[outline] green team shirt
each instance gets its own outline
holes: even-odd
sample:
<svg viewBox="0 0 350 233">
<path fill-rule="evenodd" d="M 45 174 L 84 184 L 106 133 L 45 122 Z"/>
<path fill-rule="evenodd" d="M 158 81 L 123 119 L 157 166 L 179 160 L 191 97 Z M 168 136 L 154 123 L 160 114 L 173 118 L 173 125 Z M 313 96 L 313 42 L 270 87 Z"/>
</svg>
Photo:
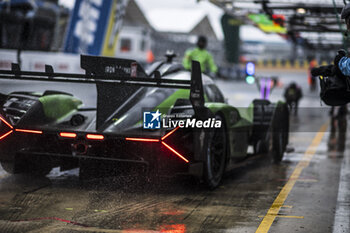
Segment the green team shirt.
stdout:
<svg viewBox="0 0 350 233">
<path fill-rule="evenodd" d="M 211 72 L 216 73 L 218 68 L 217 67 L 212 56 L 207 50 L 203 49 L 195 48 L 196 49 L 187 50 L 184 57 L 183 61 L 183 65 L 185 69 L 190 70 L 191 68 L 191 64 L 192 60 L 194 60 L 200 62 L 201 67 L 201 71 L 204 72 L 208 70 L 208 68 Z"/>
</svg>

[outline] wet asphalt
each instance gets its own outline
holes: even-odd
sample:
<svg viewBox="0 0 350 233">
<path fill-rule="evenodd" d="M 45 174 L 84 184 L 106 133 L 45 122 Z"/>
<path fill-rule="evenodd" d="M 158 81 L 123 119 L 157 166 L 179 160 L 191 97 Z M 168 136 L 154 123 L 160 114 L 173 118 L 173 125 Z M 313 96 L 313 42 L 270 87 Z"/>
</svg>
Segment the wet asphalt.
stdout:
<svg viewBox="0 0 350 233">
<path fill-rule="evenodd" d="M 306 74 L 302 72 L 286 72 L 276 71 L 273 75 L 277 74 L 284 86 L 294 79 L 303 87 L 304 97 L 300 104 L 299 115 L 291 117 L 290 152 L 285 154 L 283 161 L 275 165 L 267 155 L 259 155 L 241 163 L 234 169 L 226 174 L 221 186 L 214 190 L 208 190 L 201 184 L 193 180 L 181 177 L 146 180 L 140 175 L 125 174 L 118 177 L 93 178 L 81 181 L 78 176 L 78 169 L 62 172 L 55 167 L 47 177 L 40 178 L 21 175 L 9 175 L 0 167 L 0 232 L 151 232 L 169 232 L 173 233 L 194 232 L 349 232 L 350 192 L 348 182 L 350 140 L 345 139 L 345 151 L 339 150 L 340 139 L 339 134 L 331 135 L 330 130 L 328 108 L 320 105 L 317 93 L 312 93 L 307 89 Z M 247 106 L 252 99 L 260 95 L 255 86 L 249 86 L 243 82 L 218 81 L 218 86 L 222 89 L 230 104 L 241 107 Z M 71 92 L 83 98 L 88 105 L 93 105 L 95 90 L 93 86 L 84 87 L 84 91 L 73 85 L 69 87 Z M 5 81 L 1 86 L 1 92 L 26 88 L 33 88 L 37 90 L 62 88 L 45 85 L 31 86 L 16 82 L 15 86 Z M 283 87 L 274 89 L 270 99 L 275 100 L 282 97 Z M 266 71 L 260 73 L 267 75 L 274 72 Z"/>
</svg>

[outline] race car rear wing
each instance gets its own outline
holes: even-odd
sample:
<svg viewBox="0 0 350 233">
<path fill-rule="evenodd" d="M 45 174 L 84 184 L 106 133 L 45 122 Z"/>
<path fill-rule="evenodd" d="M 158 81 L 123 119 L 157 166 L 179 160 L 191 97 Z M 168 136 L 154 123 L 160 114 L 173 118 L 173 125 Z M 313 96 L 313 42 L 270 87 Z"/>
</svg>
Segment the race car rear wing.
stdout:
<svg viewBox="0 0 350 233">
<path fill-rule="evenodd" d="M 12 63 L 12 70 L 0 70 L 0 79 L 15 80 L 38 81 L 54 82 L 77 83 L 96 84 L 97 90 L 97 116 L 96 129 L 98 129 L 115 110 L 119 106 L 126 100 L 130 93 L 134 93 L 141 87 L 177 88 L 180 89 L 190 89 L 190 100 L 197 115 L 204 110 L 204 95 L 200 65 L 198 61 L 192 61 L 192 67 L 191 80 L 178 80 L 162 78 L 157 71 L 153 77 L 149 77 L 142 68 L 136 61 L 132 60 L 104 57 L 81 55 L 81 68 L 85 70 L 85 74 L 63 73 L 55 73 L 53 67 L 49 65 L 45 65 L 45 72 L 22 71 L 19 65 Z M 127 85 L 133 88 L 122 88 Z"/>
</svg>

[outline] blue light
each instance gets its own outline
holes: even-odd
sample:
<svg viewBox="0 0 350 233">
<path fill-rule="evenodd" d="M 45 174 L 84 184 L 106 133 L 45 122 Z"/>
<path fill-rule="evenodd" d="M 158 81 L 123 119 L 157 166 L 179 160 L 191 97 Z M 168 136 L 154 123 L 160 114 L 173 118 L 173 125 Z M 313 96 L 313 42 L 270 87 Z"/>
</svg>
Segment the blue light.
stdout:
<svg viewBox="0 0 350 233">
<path fill-rule="evenodd" d="M 252 76 L 247 76 L 246 78 L 246 82 L 249 84 L 254 84 L 255 82 L 255 78 Z"/>
<path fill-rule="evenodd" d="M 251 62 L 248 62 L 246 65 L 246 74 L 249 76 L 253 76 L 255 73 L 255 64 Z"/>
</svg>

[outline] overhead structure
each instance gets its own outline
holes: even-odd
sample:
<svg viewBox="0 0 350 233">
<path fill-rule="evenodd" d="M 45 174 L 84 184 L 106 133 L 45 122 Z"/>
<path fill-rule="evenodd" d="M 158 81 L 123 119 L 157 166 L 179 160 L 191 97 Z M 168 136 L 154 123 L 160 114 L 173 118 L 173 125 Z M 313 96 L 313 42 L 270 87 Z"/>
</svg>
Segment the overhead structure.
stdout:
<svg viewBox="0 0 350 233">
<path fill-rule="evenodd" d="M 322 48 L 327 49 L 340 48 L 348 39 L 344 37 L 345 27 L 344 22 L 340 21 L 339 16 L 344 4 L 350 1 L 346 0 L 306 0 L 302 1 L 288 0 L 211 0 L 209 1 L 221 8 L 226 12 L 238 18 L 248 24 L 254 24 L 262 29 L 252 18 L 256 19 L 256 16 L 264 15 L 275 23 L 274 24 L 281 27 L 279 31 L 270 31 L 281 34 L 284 37 L 289 39 L 296 44 L 304 46 L 311 49 L 317 49 Z M 287 32 L 284 33 L 284 27 Z"/>
</svg>

